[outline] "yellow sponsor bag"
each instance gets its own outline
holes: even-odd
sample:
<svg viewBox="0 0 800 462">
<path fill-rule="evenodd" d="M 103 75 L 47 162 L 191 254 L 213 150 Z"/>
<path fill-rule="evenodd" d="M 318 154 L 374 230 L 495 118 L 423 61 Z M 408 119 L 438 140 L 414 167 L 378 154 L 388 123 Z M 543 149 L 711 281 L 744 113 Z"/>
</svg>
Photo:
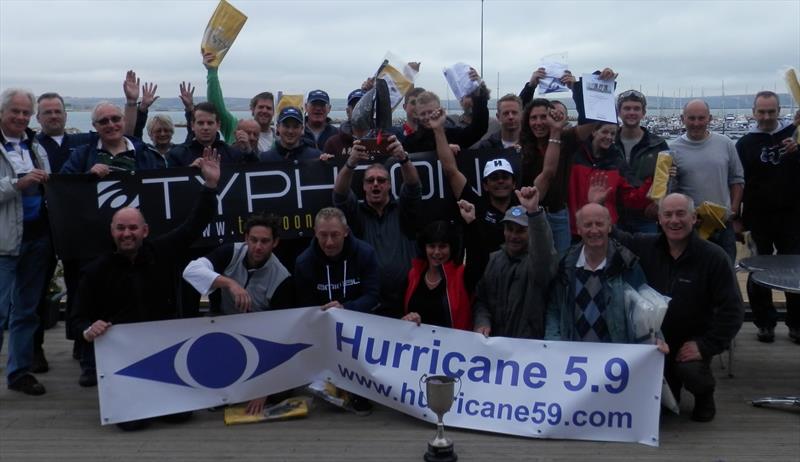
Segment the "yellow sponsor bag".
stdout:
<svg viewBox="0 0 800 462">
<path fill-rule="evenodd" d="M 211 67 L 218 67 L 235 40 L 241 30 L 248 17 L 238 10 L 225 0 L 221 0 L 210 19 L 203 36 L 201 44 L 201 51 L 204 53 L 213 53 L 217 56 L 210 64 Z"/>
</svg>

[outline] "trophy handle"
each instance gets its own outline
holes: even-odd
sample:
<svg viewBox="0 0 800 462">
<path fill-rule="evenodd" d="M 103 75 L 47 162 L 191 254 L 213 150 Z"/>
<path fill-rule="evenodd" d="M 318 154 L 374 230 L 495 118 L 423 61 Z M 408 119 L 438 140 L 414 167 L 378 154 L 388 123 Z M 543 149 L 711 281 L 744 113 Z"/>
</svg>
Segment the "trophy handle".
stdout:
<svg viewBox="0 0 800 462">
<path fill-rule="evenodd" d="M 428 374 L 424 373 L 420 378 L 418 384 L 420 393 L 423 393 L 423 384 L 427 378 L 428 376 Z"/>
<path fill-rule="evenodd" d="M 456 392 L 454 399 L 460 395 L 463 383 L 460 376 L 453 376 L 453 378 L 457 381 L 459 386 L 458 388 L 458 392 Z"/>
</svg>

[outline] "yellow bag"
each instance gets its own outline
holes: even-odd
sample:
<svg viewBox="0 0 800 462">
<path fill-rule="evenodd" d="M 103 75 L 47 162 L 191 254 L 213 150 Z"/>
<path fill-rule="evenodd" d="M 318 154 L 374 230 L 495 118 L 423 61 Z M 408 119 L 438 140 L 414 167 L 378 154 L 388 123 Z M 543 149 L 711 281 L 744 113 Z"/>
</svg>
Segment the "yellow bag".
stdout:
<svg viewBox="0 0 800 462">
<path fill-rule="evenodd" d="M 701 238 L 708 239 L 715 231 L 726 228 L 725 224 L 727 211 L 725 207 L 709 201 L 704 201 L 697 209 L 697 214 L 702 220 L 699 231 L 698 232 Z"/>
<path fill-rule="evenodd" d="M 669 171 L 673 163 L 672 155 L 667 151 L 658 152 L 657 160 L 654 172 L 653 182 L 647 194 L 647 197 L 652 200 L 658 200 L 663 198 L 667 194 L 669 179 Z"/>
<path fill-rule="evenodd" d="M 303 396 L 289 398 L 272 406 L 266 407 L 262 413 L 258 415 L 252 415 L 246 414 L 246 405 L 232 406 L 225 409 L 224 417 L 224 421 L 226 425 L 262 422 L 263 421 L 282 420 L 305 417 L 308 415 L 311 398 Z"/>
<path fill-rule="evenodd" d="M 216 57 L 210 64 L 211 67 L 218 67 L 235 40 L 247 20 L 247 16 L 242 13 L 225 0 L 221 0 L 210 19 L 203 36 L 201 44 L 201 51 L 204 53 L 215 53 Z"/>
<path fill-rule="evenodd" d="M 282 93 L 278 95 L 278 101 L 277 106 L 275 110 L 276 118 L 280 113 L 280 111 L 286 107 L 293 107 L 297 109 L 302 113 L 304 108 L 303 102 L 304 96 L 301 94 L 284 94 Z"/>
</svg>

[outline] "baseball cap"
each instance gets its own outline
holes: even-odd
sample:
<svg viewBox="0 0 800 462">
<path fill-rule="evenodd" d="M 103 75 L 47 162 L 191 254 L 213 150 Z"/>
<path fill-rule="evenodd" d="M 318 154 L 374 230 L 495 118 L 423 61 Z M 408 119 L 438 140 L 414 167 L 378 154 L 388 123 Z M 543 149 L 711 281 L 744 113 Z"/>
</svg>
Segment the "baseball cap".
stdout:
<svg viewBox="0 0 800 462">
<path fill-rule="evenodd" d="M 507 160 L 502 158 L 498 158 L 489 161 L 485 164 L 483 172 L 483 178 L 485 179 L 493 173 L 499 171 L 504 171 L 512 175 L 514 175 L 513 169 L 511 165 Z"/>
<path fill-rule="evenodd" d="M 278 119 L 278 124 L 283 123 L 286 119 L 292 118 L 303 124 L 303 118 L 302 114 L 298 108 L 292 107 L 285 107 L 280 111 Z"/>
<path fill-rule="evenodd" d="M 307 103 L 311 103 L 317 101 L 323 102 L 330 105 L 330 100 L 329 96 L 326 91 L 320 90 L 314 90 L 309 92 L 307 98 Z"/>
<path fill-rule="evenodd" d="M 364 95 L 364 91 L 360 89 L 356 89 L 348 94 L 347 99 L 347 105 L 349 106 L 353 106 L 358 103 L 358 102 Z"/>
<path fill-rule="evenodd" d="M 514 206 L 507 210 L 503 219 L 501 222 L 512 222 L 524 227 L 528 227 L 528 219 L 526 213 L 526 209 L 521 206 Z"/>
</svg>

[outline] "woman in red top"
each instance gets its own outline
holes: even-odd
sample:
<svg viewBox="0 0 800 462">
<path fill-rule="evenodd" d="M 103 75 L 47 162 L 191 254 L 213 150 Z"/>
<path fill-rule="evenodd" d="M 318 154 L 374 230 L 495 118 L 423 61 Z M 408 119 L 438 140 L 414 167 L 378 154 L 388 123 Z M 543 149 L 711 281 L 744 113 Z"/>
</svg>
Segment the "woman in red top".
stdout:
<svg viewBox="0 0 800 462">
<path fill-rule="evenodd" d="M 417 238 L 419 257 L 414 259 L 408 275 L 408 284 L 404 299 L 404 320 L 471 331 L 472 325 L 471 294 L 466 290 L 465 278 L 475 277 L 461 262 L 453 228 L 447 221 L 435 221 L 426 226 Z M 474 221 L 474 207 L 466 201 L 459 201 L 464 216 L 463 207 L 471 208 Z M 466 234 L 470 235 L 471 219 L 466 226 Z"/>
<path fill-rule="evenodd" d="M 650 178 L 640 185 L 633 186 L 628 180 L 629 172 L 629 167 L 622 154 L 613 143 L 618 128 L 616 124 L 604 123 L 596 125 L 589 140 L 580 145 L 574 157 L 568 185 L 568 205 L 570 216 L 574 217 L 576 212 L 589 201 L 588 194 L 593 178 L 602 177 L 607 186 L 605 198 L 601 203 L 609 210 L 612 220 L 615 224 L 618 218 L 617 206 L 621 205 L 627 208 L 644 210 L 651 202 L 646 195 L 652 182 Z M 573 236 L 577 234 L 575 222 L 571 221 L 571 227 Z"/>
</svg>

